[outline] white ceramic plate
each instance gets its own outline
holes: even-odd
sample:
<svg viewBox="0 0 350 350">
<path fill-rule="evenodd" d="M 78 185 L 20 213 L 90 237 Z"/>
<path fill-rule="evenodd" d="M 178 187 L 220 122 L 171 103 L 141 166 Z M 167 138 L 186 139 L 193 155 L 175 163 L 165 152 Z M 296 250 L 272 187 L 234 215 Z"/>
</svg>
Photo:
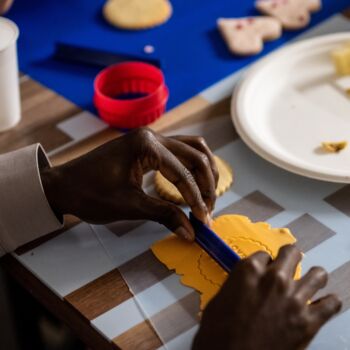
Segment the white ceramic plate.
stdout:
<svg viewBox="0 0 350 350">
<path fill-rule="evenodd" d="M 290 45 L 282 49 L 260 61 L 251 68 L 235 91 L 232 101 L 231 111 L 233 121 L 238 132 L 247 145 L 258 154 L 267 160 L 289 171 L 305 176 L 326 181 L 350 183 L 350 99 L 336 84 L 338 78 L 329 53 L 334 49 L 350 41 L 350 33 L 338 33 L 307 40 Z M 348 147 L 340 153 L 332 154 L 323 153 L 320 149 L 321 142 L 349 141 Z"/>
</svg>

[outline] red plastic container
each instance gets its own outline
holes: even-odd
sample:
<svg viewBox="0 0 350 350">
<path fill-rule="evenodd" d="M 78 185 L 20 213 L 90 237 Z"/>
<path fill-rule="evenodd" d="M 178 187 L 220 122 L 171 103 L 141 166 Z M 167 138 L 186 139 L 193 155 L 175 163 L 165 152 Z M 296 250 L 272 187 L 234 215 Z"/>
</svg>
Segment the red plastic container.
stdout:
<svg viewBox="0 0 350 350">
<path fill-rule="evenodd" d="M 164 80 L 164 76 L 161 70 L 152 65 L 141 62 L 128 62 L 114 65 L 113 65 L 101 71 L 94 80 L 94 104 L 101 118 L 113 127 L 130 129 L 147 125 L 153 122 L 160 117 L 165 112 L 166 106 L 169 96 L 169 92 Z M 146 96 L 132 99 L 118 99 L 118 96 L 127 95 L 132 94 L 141 94 Z"/>
</svg>

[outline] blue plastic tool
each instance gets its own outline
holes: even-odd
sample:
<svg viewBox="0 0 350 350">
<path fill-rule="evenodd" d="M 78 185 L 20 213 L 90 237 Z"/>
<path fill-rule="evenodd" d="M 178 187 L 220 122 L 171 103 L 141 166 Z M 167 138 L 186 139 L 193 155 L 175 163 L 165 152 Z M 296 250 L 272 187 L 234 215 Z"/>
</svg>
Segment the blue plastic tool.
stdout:
<svg viewBox="0 0 350 350">
<path fill-rule="evenodd" d="M 195 231 L 196 236 L 195 241 L 226 271 L 229 273 L 232 269 L 235 264 L 241 259 L 220 237 L 207 226 L 199 220 L 190 212 L 190 221 Z"/>
<path fill-rule="evenodd" d="M 54 58 L 58 60 L 80 63 L 96 66 L 102 67 L 106 67 L 113 64 L 129 61 L 140 61 L 148 63 L 153 65 L 161 69 L 161 64 L 160 60 L 139 55 L 131 55 L 101 50 L 69 44 L 61 42 L 57 42 L 55 47 Z"/>
</svg>

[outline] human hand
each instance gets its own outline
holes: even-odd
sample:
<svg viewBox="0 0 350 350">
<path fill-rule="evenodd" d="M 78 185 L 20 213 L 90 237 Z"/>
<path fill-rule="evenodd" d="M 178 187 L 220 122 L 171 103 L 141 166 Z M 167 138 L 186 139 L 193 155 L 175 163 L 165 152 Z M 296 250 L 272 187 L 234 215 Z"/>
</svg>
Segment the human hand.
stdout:
<svg viewBox="0 0 350 350">
<path fill-rule="evenodd" d="M 9 10 L 13 3 L 13 0 L 0 0 L 0 15 L 4 14 Z"/>
<path fill-rule="evenodd" d="M 260 252 L 241 262 L 236 266 L 218 295 L 211 301 L 203 314 L 202 323 L 193 345 L 193 350 L 202 350 L 219 348 L 223 350 L 260 350 L 264 349 L 275 350 L 300 350 L 305 348 L 323 325 L 341 309 L 341 303 L 336 296 L 330 295 L 309 303 L 308 302 L 317 292 L 327 284 L 327 274 L 321 267 L 314 267 L 301 279 L 295 282 L 293 278 L 297 265 L 301 259 L 301 253 L 293 246 L 287 246 L 282 248 L 276 260 L 272 262 L 267 254 Z"/>
<path fill-rule="evenodd" d="M 143 192 L 142 187 L 143 175 L 150 170 L 158 170 L 177 187 L 195 215 L 206 224 L 210 219 L 209 213 L 213 210 L 216 198 L 215 191 L 218 178 L 218 174 L 213 156 L 203 138 L 184 136 L 168 138 L 155 133 L 147 128 L 142 128 L 107 143 L 85 155 L 61 166 L 45 170 L 41 173 L 44 189 L 50 204 L 58 214 L 72 214 L 89 223 L 103 224 L 119 220 L 136 220 L 140 219 L 157 221 L 179 235 L 189 240 L 195 239 L 193 229 L 186 215 L 176 206 L 166 201 L 150 197 Z"/>
</svg>

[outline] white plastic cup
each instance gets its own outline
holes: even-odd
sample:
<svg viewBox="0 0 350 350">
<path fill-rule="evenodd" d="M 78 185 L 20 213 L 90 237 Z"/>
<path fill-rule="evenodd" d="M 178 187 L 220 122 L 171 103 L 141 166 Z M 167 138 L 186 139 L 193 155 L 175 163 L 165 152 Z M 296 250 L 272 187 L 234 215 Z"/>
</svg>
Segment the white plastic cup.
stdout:
<svg viewBox="0 0 350 350">
<path fill-rule="evenodd" d="M 7 130 L 18 124 L 21 118 L 19 83 L 19 77 L 17 55 L 17 41 L 19 34 L 19 30 L 16 24 L 7 18 L 0 17 L 0 132 Z"/>
</svg>

